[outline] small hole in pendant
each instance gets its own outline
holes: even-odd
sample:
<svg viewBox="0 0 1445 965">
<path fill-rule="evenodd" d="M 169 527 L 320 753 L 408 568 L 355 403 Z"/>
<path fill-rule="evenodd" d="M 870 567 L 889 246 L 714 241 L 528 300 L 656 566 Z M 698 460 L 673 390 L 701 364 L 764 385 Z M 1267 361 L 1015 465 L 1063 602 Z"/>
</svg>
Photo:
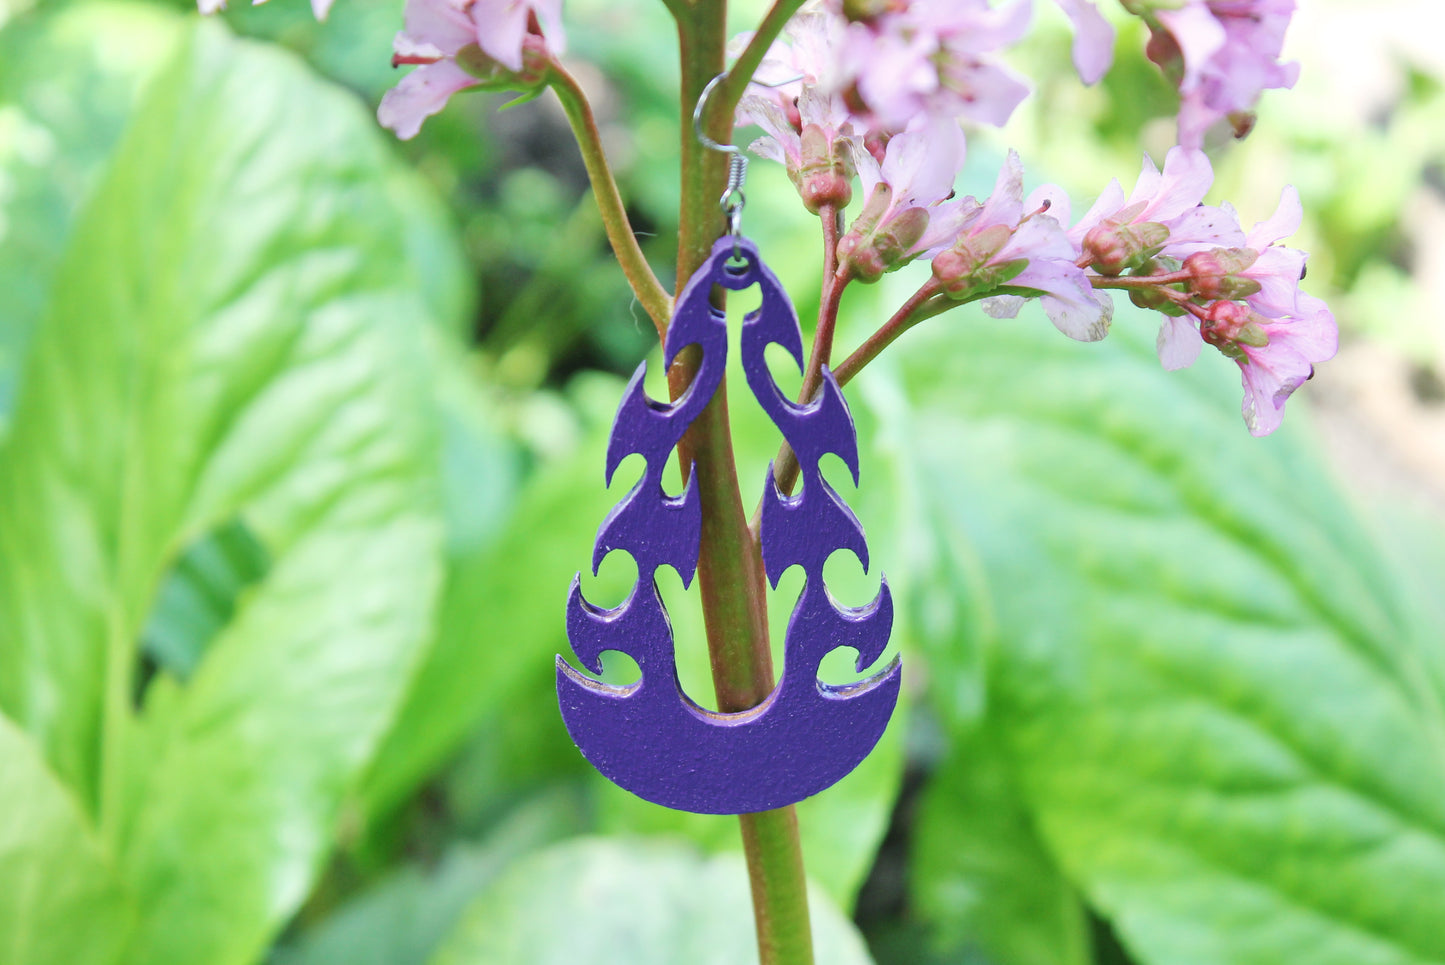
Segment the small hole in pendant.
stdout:
<svg viewBox="0 0 1445 965">
<path fill-rule="evenodd" d="M 797 400 L 802 387 L 802 369 L 800 364 L 784 346 L 776 342 L 769 342 L 764 349 L 764 359 L 773 381 L 784 398 L 791 403 Z"/>
<path fill-rule="evenodd" d="M 867 668 L 863 671 L 859 671 L 856 666 L 859 655 L 857 649 L 850 647 L 839 647 L 828 652 L 823 658 L 818 668 L 817 675 L 819 682 L 829 686 L 838 687 L 856 683 L 870 675 L 866 672 L 874 668 Z"/>
<path fill-rule="evenodd" d="M 633 657 L 625 652 L 614 650 L 605 650 L 599 655 L 602 667 L 601 681 L 616 686 L 630 686 L 638 682 L 642 676 L 641 668 Z"/>
</svg>

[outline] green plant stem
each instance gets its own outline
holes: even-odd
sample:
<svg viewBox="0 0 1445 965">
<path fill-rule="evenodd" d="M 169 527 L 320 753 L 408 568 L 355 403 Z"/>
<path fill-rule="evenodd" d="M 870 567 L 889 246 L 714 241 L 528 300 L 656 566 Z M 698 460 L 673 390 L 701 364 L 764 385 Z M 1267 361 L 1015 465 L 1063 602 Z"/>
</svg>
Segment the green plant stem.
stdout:
<svg viewBox="0 0 1445 965">
<path fill-rule="evenodd" d="M 750 878 L 761 965 L 810 965 L 814 962 L 803 860 L 795 807 L 740 816 L 742 837 Z"/>
<path fill-rule="evenodd" d="M 727 79 L 721 84 L 717 92 L 718 110 L 732 115 L 750 80 L 769 49 L 788 21 L 803 4 L 805 0 L 776 0 L 734 64 Z"/>
<path fill-rule="evenodd" d="M 660 338 L 664 337 L 672 308 L 672 300 L 656 277 L 642 252 L 629 220 L 619 191 L 602 147 L 600 134 L 588 99 L 575 79 L 555 61 L 549 71 L 548 82 L 562 105 L 577 141 L 610 244 L 636 297 L 654 323 Z"/>
<path fill-rule="evenodd" d="M 694 468 L 703 514 L 698 576 L 718 708 L 725 712 L 745 710 L 762 702 L 774 687 L 766 614 L 765 580 L 759 545 L 749 528 L 741 500 L 733 454 L 725 379 L 679 445 L 680 465 Z M 681 54 L 680 146 L 681 174 L 677 292 L 681 292 L 722 232 L 723 220 L 718 204 L 726 176 L 726 159 L 721 153 L 704 149 L 694 136 L 691 114 L 705 85 L 724 68 L 726 0 L 699 0 L 686 9 L 670 4 L 677 19 Z M 753 897 L 761 965 L 809 965 L 813 962 L 805 877 L 795 812 L 792 808 L 739 816 Z M 683 352 L 668 373 L 670 394 L 676 400 L 696 376 L 699 357 L 691 350 Z M 710 137 L 722 144 L 730 140 L 734 99 L 723 108 L 709 103 L 703 126 Z"/>
</svg>

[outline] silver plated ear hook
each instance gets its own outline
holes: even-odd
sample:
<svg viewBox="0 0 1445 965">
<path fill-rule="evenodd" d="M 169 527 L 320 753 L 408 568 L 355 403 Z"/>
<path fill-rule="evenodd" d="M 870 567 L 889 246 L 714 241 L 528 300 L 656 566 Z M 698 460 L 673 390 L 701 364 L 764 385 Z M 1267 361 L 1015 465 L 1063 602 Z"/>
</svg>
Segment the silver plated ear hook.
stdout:
<svg viewBox="0 0 1445 965">
<path fill-rule="evenodd" d="M 746 202 L 743 186 L 746 176 L 748 160 L 741 149 L 735 144 L 721 144 L 705 134 L 702 128 L 702 116 L 709 98 L 715 88 L 728 76 L 726 71 L 713 77 L 703 89 L 693 110 L 693 127 L 696 140 L 706 148 L 729 155 L 729 172 L 727 185 L 718 203 L 728 224 L 728 234 L 735 239 L 739 238 L 742 212 Z M 734 257 L 738 255 L 735 248 Z"/>
<path fill-rule="evenodd" d="M 728 224 L 728 234 L 735 239 L 739 238 L 742 213 L 746 202 L 743 186 L 746 176 L 748 160 L 740 147 L 734 144 L 722 144 L 708 137 L 702 129 L 702 117 L 709 98 L 719 83 L 729 76 L 727 71 L 713 77 L 702 90 L 693 111 L 693 127 L 696 140 L 706 148 L 730 155 L 730 164 L 727 185 L 718 203 Z M 751 79 L 750 84 L 770 88 L 777 88 L 802 79 L 802 74 L 779 82 L 771 83 Z M 734 258 L 739 256 L 735 245 Z"/>
</svg>

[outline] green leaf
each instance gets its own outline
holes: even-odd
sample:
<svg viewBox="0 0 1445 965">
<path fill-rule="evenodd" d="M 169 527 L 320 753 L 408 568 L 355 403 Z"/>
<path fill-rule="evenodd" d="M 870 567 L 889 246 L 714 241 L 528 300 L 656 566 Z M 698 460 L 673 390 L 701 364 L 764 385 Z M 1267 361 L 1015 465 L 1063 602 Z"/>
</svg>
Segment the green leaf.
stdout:
<svg viewBox="0 0 1445 965">
<path fill-rule="evenodd" d="M 1418 965 L 1445 959 L 1436 896 L 1445 892 L 1445 693 L 1440 628 L 1413 636 L 1393 576 L 1293 424 L 1267 440 L 1252 440 L 1239 424 L 1236 368 L 1210 353 L 1189 372 L 1164 373 L 1153 356 L 1154 317 L 1124 308 L 1107 342 L 1080 347 L 1033 319 L 933 324 L 907 337 L 894 375 L 868 373 L 908 400 L 879 417 L 905 453 L 921 520 L 965 538 L 983 584 L 959 586 L 963 620 L 984 631 L 990 715 L 1047 849 L 1143 961 L 1165 963 L 1379 963 Z M 960 664 L 938 647 L 929 651 L 933 689 L 957 728 L 969 723 L 948 692 L 977 671 L 977 649 Z M 1304 418 L 1295 400 L 1289 422 Z"/>
<path fill-rule="evenodd" d="M 453 844 L 434 869 L 406 866 L 345 904 L 315 926 L 304 932 L 298 941 L 274 952 L 271 965 L 425 965 L 474 896 L 520 857 L 577 830 L 579 819 L 575 802 L 560 794 L 529 799 L 517 812 L 499 824 L 484 842 Z"/>
<path fill-rule="evenodd" d="M 69 792 L 53 777 L 31 740 L 6 717 L 0 714 L 0 960 L 10 965 L 106 965 L 117 960 L 131 917 L 132 907 L 120 886 L 112 861 Z"/>
<path fill-rule="evenodd" d="M 595 429 L 587 434 L 585 447 L 530 475 L 514 506 L 510 499 L 497 501 L 464 545 L 455 545 L 438 614 L 435 639 L 394 727 L 390 731 L 362 790 L 365 812 L 374 819 L 384 816 L 461 747 L 483 720 L 487 739 L 506 741 L 492 727 L 511 733 L 523 725 L 518 718 L 544 717 L 564 734 L 552 681 L 555 654 L 567 651 L 563 614 L 571 577 L 590 560 L 592 538 L 611 501 L 601 482 L 605 436 Z M 576 389 L 595 401 L 620 390 L 621 383 L 609 377 Z M 457 471 L 448 475 L 462 497 L 460 472 L 480 459 L 459 454 Z M 576 434 L 572 416 L 562 411 L 554 435 Z M 473 481 L 476 501 L 491 500 L 482 479 Z M 454 536 L 463 528 L 454 523 L 451 529 Z"/>
<path fill-rule="evenodd" d="M 555 965 L 598 965 L 602 963 L 718 965 L 741 965 L 758 961 L 748 882 L 743 859 L 732 854 L 706 858 L 680 844 L 652 839 L 584 839 L 555 846 L 518 863 L 474 901 L 431 965 Z M 861 965 L 872 962 L 857 931 L 818 888 L 809 889 L 816 960 L 834 965 Z"/>
<path fill-rule="evenodd" d="M 0 429 L 11 411 L 31 337 L 45 310 L 50 285 L 65 248 L 76 211 L 92 191 L 129 118 L 139 91 L 168 57 L 182 31 L 183 19 L 153 4 L 102 3 L 50 6 L 28 12 L 0 29 L 0 292 L 6 293 L 0 300 Z"/>
<path fill-rule="evenodd" d="M 979 729 L 955 739 L 951 758 L 931 775 L 911 830 L 911 889 L 918 915 L 929 923 L 942 960 L 958 960 L 975 949 L 1001 965 L 1088 965 L 1092 960 L 1088 922 L 1076 892 L 1062 874 L 1039 839 L 995 736 Z"/>
<path fill-rule="evenodd" d="M 440 466 L 424 336 L 426 307 L 407 259 L 399 213 L 385 185 L 395 167 L 366 110 L 283 55 L 232 40 L 214 23 L 199 26 L 141 104 L 106 177 L 80 219 L 40 330 L 0 474 L 0 705 L 32 734 L 113 849 L 139 915 L 127 962 L 250 962 L 305 896 L 332 839 L 343 794 L 355 782 L 397 706 L 427 635 L 441 573 Z M 240 517 L 272 560 L 184 685 L 163 674 L 147 689 L 139 715 L 130 708 L 138 642 L 165 576 L 188 546 Z"/>
</svg>

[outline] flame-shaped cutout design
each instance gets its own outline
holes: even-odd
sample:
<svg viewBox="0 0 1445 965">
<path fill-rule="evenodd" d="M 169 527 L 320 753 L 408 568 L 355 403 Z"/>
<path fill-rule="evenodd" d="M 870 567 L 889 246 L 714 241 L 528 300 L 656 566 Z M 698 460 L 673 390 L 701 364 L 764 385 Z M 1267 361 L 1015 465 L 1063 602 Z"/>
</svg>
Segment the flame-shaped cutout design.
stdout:
<svg viewBox="0 0 1445 965">
<path fill-rule="evenodd" d="M 592 570 L 615 548 L 633 555 L 638 579 L 628 598 L 614 609 L 597 608 L 584 599 L 574 579 L 567 608 L 568 640 L 582 664 L 600 674 L 602 651 L 619 651 L 635 659 L 643 676 L 634 684 L 618 688 L 585 676 L 557 657 L 557 686 L 562 714 L 571 737 L 588 760 L 610 780 L 645 799 L 677 810 L 733 815 L 784 807 L 829 787 L 863 761 L 882 735 L 897 701 L 901 668 L 897 659 L 871 678 L 838 688 L 818 681 L 818 668 L 825 654 L 841 646 L 857 649 L 859 671 L 880 659 L 892 629 L 893 607 L 886 579 L 873 602 L 857 609 L 836 604 L 822 582 L 824 561 L 838 548 L 854 551 L 866 570 L 869 558 L 862 528 L 849 508 L 822 478 L 818 460 L 832 452 L 858 477 L 858 454 L 851 414 L 831 372 L 826 371 L 821 393 L 807 405 L 795 405 L 780 393 L 763 358 L 767 345 L 778 342 L 803 367 L 802 341 L 794 307 L 750 241 L 724 237 L 678 300 L 665 345 L 665 366 L 687 345 L 700 345 L 703 361 L 690 389 L 675 404 L 661 404 L 647 397 L 642 386 L 645 363 L 638 367 L 620 402 L 607 453 L 607 480 L 626 456 L 639 453 L 647 460 L 643 477 L 600 525 Z M 714 283 L 735 291 L 759 285 L 762 305 L 744 321 L 740 346 L 748 385 L 799 457 L 804 487 L 792 497 L 778 491 L 769 468 L 760 524 L 765 570 L 774 589 L 785 569 L 800 564 L 807 578 L 787 628 L 782 679 L 762 705 L 727 715 L 701 708 L 686 695 L 677 680 L 671 626 L 653 578 L 659 565 L 672 565 L 689 586 L 697 565 L 701 523 L 699 493 L 692 477 L 681 497 L 668 497 L 661 485 L 664 464 L 688 426 L 707 404 L 723 377 L 727 348 L 726 316 L 708 301 Z"/>
</svg>

